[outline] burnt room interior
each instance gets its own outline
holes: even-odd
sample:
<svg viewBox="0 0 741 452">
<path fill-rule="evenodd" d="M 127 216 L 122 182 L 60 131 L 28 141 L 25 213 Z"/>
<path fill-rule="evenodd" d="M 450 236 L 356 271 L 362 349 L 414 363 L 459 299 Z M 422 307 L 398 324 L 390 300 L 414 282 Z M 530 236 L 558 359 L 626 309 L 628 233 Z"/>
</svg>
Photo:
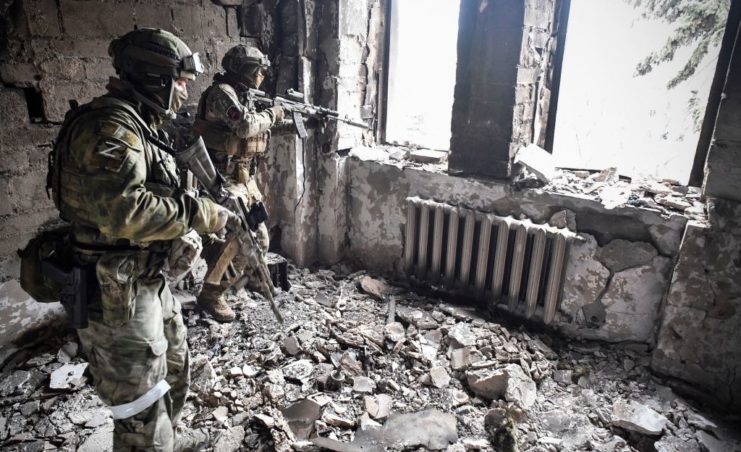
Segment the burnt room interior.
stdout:
<svg viewBox="0 0 741 452">
<path fill-rule="evenodd" d="M 615 141 L 637 134 L 662 134 L 618 127 L 608 114 L 583 112 L 568 117 L 568 100 L 579 96 L 649 103 L 638 90 L 624 89 L 610 78 L 575 82 L 571 74 L 610 64 L 621 56 L 605 49 L 576 61 L 578 14 L 586 0 L 459 0 L 446 35 L 429 14 L 446 2 L 421 3 L 417 16 L 404 16 L 402 0 L 0 0 L 0 422 L 0 448 L 11 451 L 111 450 L 113 419 L 92 388 L 85 358 L 59 304 L 35 302 L 20 286 L 18 250 L 40 231 L 58 226 L 61 219 L 46 191 L 47 157 L 71 100 L 86 102 L 102 94 L 114 71 L 107 51 L 110 40 L 140 26 L 171 30 L 202 56 L 206 72 L 193 82 L 182 114 L 166 126 L 176 141 L 186 140 L 200 93 L 209 86 L 225 52 L 239 42 L 259 47 L 273 62 L 264 87 L 269 96 L 297 89 L 307 103 L 327 107 L 364 127 L 333 121 L 309 122 L 303 139 L 290 125 L 274 130 L 258 169 L 258 183 L 266 199 L 273 266 L 283 285 L 276 298 L 286 321 L 277 323 L 264 297 L 244 289 L 228 295 L 238 317 L 233 323 L 218 324 L 194 305 L 203 267 L 170 284 L 183 307 L 191 353 L 192 385 L 182 422 L 210 430 L 213 451 L 266 450 L 740 451 L 741 442 L 741 1 L 708 1 L 703 14 L 716 14 L 710 47 L 716 52 L 699 65 L 706 80 L 689 113 L 683 102 L 680 116 L 696 120 L 692 132 L 657 147 L 687 147 L 682 175 L 639 176 L 634 162 L 653 158 L 650 144 L 614 165 L 558 159 L 568 124 L 611 131 L 600 139 L 582 141 L 580 151 L 622 158 Z M 404 53 L 401 41 L 411 23 L 447 41 Z M 650 2 L 613 0 L 641 17 L 641 4 L 659 4 L 674 12 L 692 9 L 685 0 Z M 423 116 L 437 110 L 443 115 L 425 131 Z M 416 83 L 426 87 L 418 98 L 403 97 Z M 694 35 L 675 45 L 693 48 L 702 34 Z M 425 64 L 404 65 L 415 51 Z M 634 127 L 655 124 L 634 114 Z M 609 36 L 619 47 L 623 36 Z M 652 108 L 650 118 L 665 114 Z"/>
</svg>

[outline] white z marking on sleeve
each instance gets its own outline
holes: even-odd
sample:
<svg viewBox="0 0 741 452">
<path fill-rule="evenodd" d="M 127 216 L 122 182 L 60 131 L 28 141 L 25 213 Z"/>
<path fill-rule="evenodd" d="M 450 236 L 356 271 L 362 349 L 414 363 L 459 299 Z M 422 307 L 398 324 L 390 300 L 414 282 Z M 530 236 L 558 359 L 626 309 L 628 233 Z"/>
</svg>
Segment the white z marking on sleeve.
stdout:
<svg viewBox="0 0 741 452">
<path fill-rule="evenodd" d="M 119 160 L 122 156 L 112 153 L 122 147 L 122 145 L 116 143 L 106 142 L 105 144 L 110 147 L 104 149 L 100 149 L 98 152 L 102 155 L 114 159 Z"/>
</svg>

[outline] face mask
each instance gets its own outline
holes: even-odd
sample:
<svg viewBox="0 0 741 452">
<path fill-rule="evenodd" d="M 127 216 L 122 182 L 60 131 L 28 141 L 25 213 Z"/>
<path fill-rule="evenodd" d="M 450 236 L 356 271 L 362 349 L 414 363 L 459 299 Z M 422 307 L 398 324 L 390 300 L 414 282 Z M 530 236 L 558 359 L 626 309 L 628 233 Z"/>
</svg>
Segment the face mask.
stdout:
<svg viewBox="0 0 741 452">
<path fill-rule="evenodd" d="M 176 88 L 173 89 L 173 93 L 170 105 L 170 110 L 176 113 L 184 104 L 187 101 L 188 97 L 187 91 L 183 91 Z"/>
<path fill-rule="evenodd" d="M 263 75 L 262 71 L 258 71 L 258 72 L 255 77 L 255 88 L 258 89 L 259 89 L 264 79 L 264 75 Z"/>
</svg>

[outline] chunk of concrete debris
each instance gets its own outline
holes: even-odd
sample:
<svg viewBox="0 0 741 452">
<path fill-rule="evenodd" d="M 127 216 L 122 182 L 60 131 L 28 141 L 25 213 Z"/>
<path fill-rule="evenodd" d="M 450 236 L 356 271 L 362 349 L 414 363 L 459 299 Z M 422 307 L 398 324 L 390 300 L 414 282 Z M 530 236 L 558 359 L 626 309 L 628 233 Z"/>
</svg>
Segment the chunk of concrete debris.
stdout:
<svg viewBox="0 0 741 452">
<path fill-rule="evenodd" d="M 6 397 L 13 394 L 16 390 L 27 382 L 28 382 L 31 376 L 30 372 L 23 370 L 17 370 L 5 378 L 0 381 L 0 396 Z"/>
<path fill-rule="evenodd" d="M 82 363 L 78 364 L 66 364 L 51 373 L 49 388 L 54 389 L 73 389 L 82 386 L 86 380 L 84 373 L 89 363 Z"/>
<path fill-rule="evenodd" d="M 452 406 L 455 407 L 463 405 L 469 402 L 470 398 L 466 392 L 458 389 L 454 389 L 449 393 L 452 402 Z"/>
<path fill-rule="evenodd" d="M 236 367 L 231 367 L 228 372 L 228 376 L 232 378 L 235 378 L 243 376 L 243 372 L 241 368 L 242 367 L 238 367 L 234 366 Z"/>
<path fill-rule="evenodd" d="M 341 428 L 353 428 L 355 425 L 355 421 L 327 412 L 322 414 L 322 420 L 327 424 L 333 426 Z"/>
<path fill-rule="evenodd" d="M 431 385 L 437 388 L 442 388 L 447 387 L 450 382 L 451 378 L 444 367 L 438 366 L 430 369 L 429 373 L 431 381 Z"/>
<path fill-rule="evenodd" d="M 276 426 L 275 425 L 275 419 L 272 417 L 268 415 L 260 413 L 261 414 L 255 414 L 255 419 L 259 421 L 263 426 L 269 429 L 271 429 Z"/>
<path fill-rule="evenodd" d="M 553 214 L 549 221 L 549 225 L 559 228 L 565 228 L 573 232 L 576 232 L 576 215 L 573 211 L 566 209 L 560 211 Z"/>
<path fill-rule="evenodd" d="M 373 393 L 375 389 L 375 382 L 371 379 L 367 377 L 363 376 L 354 376 L 353 379 L 353 391 L 361 393 Z"/>
<path fill-rule="evenodd" d="M 283 374 L 286 379 L 295 381 L 302 382 L 310 377 L 313 372 L 314 367 L 311 361 L 307 359 L 302 359 L 286 365 L 283 369 Z"/>
<path fill-rule="evenodd" d="M 77 356 L 79 345 L 75 342 L 70 341 L 60 348 L 57 354 L 57 361 L 64 364 L 70 363 L 72 359 Z"/>
<path fill-rule="evenodd" d="M 614 402 L 612 416 L 612 425 L 628 430 L 648 435 L 658 436 L 662 434 L 663 429 L 668 421 L 667 418 L 645 405 L 634 402 L 628 402 L 621 399 Z"/>
<path fill-rule="evenodd" d="M 213 452 L 237 452 L 241 447 L 246 434 L 244 427 L 240 426 L 236 426 L 228 429 L 220 434 L 213 445 Z"/>
<path fill-rule="evenodd" d="M 394 322 L 387 324 L 384 328 L 384 334 L 386 338 L 393 342 L 397 342 L 405 338 L 405 334 L 406 335 L 404 326 L 399 322 Z"/>
<path fill-rule="evenodd" d="M 373 278 L 369 276 L 365 276 L 360 279 L 359 285 L 361 289 L 366 293 L 379 300 L 385 300 L 390 292 L 390 288 L 386 282 L 378 279 Z"/>
<path fill-rule="evenodd" d="M 556 382 L 565 385 L 569 385 L 573 383 L 573 370 L 569 369 L 563 370 L 554 370 L 552 374 L 552 379 Z"/>
<path fill-rule="evenodd" d="M 381 428 L 361 430 L 356 433 L 352 442 L 346 443 L 328 438 L 313 438 L 312 442 L 317 445 L 333 451 L 347 451 L 382 452 L 389 449 L 403 449 L 421 447 L 430 450 L 441 450 L 458 441 L 457 430 L 457 420 L 454 415 L 445 413 L 438 410 L 427 410 L 416 413 L 393 415 Z"/>
<path fill-rule="evenodd" d="M 193 359 L 193 363 L 191 367 L 192 380 L 190 389 L 200 397 L 203 398 L 209 396 L 217 378 L 216 372 L 208 359 L 205 355 L 203 355 Z"/>
<path fill-rule="evenodd" d="M 242 371 L 243 375 L 249 378 L 253 378 L 259 374 L 260 370 L 257 368 L 253 366 L 246 364 L 242 366 Z"/>
<path fill-rule="evenodd" d="M 681 197 L 677 196 L 667 195 L 662 194 L 660 195 L 656 195 L 655 199 L 658 204 L 678 210 L 683 211 L 689 208 L 693 207 L 693 204 Z"/>
<path fill-rule="evenodd" d="M 466 373 L 467 381 L 469 386 L 473 392 L 482 397 L 493 400 L 503 397 L 510 402 L 516 403 L 524 408 L 529 408 L 535 402 L 536 394 L 536 387 L 535 383 L 522 369 L 518 364 L 510 364 L 505 367 L 500 369 L 487 369 L 473 370 Z"/>
<path fill-rule="evenodd" d="M 619 179 L 619 175 L 617 167 L 611 167 L 604 169 L 588 177 L 595 182 L 616 183 Z"/>
<path fill-rule="evenodd" d="M 476 344 L 476 335 L 472 332 L 470 324 L 461 322 L 449 329 L 448 336 L 451 340 L 452 345 L 457 348 L 472 346 Z"/>
<path fill-rule="evenodd" d="M 365 396 L 364 398 L 365 408 L 367 412 L 373 419 L 382 420 L 387 418 L 390 414 L 393 403 L 392 398 L 386 394 L 380 394 L 376 396 Z"/>
<path fill-rule="evenodd" d="M 412 325 L 421 330 L 434 329 L 438 327 L 439 325 L 429 312 L 419 309 L 404 307 L 396 307 L 396 313 L 403 321 Z"/>
<path fill-rule="evenodd" d="M 453 370 L 460 370 L 468 368 L 471 364 L 482 361 L 485 359 L 482 353 L 478 351 L 475 347 L 470 346 L 466 347 L 454 349 L 450 353 L 450 365 Z"/>
<path fill-rule="evenodd" d="M 313 400 L 309 399 L 304 399 L 294 404 L 281 410 L 286 421 L 297 439 L 304 440 L 309 438 L 314 429 L 315 421 L 321 418 L 322 414 L 322 408 L 320 404 Z"/>
<path fill-rule="evenodd" d="M 287 354 L 292 356 L 298 354 L 301 350 L 301 348 L 297 338 L 294 336 L 290 336 L 285 339 L 283 343 L 283 347 Z"/>
<path fill-rule="evenodd" d="M 520 148 L 514 158 L 514 162 L 522 165 L 535 175 L 540 181 L 548 183 L 555 176 L 555 165 L 553 155 L 542 148 L 535 144 L 530 145 Z"/>
<path fill-rule="evenodd" d="M 614 273 L 630 268 L 637 267 L 648 264 L 658 255 L 657 251 L 651 244 L 644 242 L 633 242 L 621 239 L 615 239 L 598 250 L 595 257 L 603 264 Z"/>
<path fill-rule="evenodd" d="M 212 411 L 212 415 L 215 420 L 220 423 L 225 423 L 228 418 L 228 408 L 225 406 L 221 406 Z"/>
<path fill-rule="evenodd" d="M 410 151 L 408 156 L 409 160 L 420 163 L 432 163 L 437 164 L 446 161 L 448 156 L 448 152 L 444 151 L 440 151 L 427 149 L 418 149 Z"/>
</svg>

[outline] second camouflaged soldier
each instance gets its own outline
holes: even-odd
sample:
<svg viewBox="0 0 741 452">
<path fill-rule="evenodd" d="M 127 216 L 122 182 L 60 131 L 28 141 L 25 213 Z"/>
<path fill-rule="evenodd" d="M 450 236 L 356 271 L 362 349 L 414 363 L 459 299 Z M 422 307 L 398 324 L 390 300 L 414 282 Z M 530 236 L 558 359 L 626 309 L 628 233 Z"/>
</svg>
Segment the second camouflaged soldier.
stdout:
<svg viewBox="0 0 741 452">
<path fill-rule="evenodd" d="M 71 223 L 71 240 L 76 257 L 74 265 L 92 270 L 100 289 L 99 300 L 90 305 L 89 327 L 77 330 L 99 397 L 111 407 L 114 420 L 114 451 L 145 450 L 163 451 L 182 450 L 209 441 L 205 432 L 174 430 L 185 402 L 189 383 L 189 353 L 180 305 L 170 292 L 162 273 L 172 242 L 192 230 L 202 234 L 221 231 L 229 221 L 239 221 L 232 213 L 207 199 L 199 198 L 178 189 L 178 177 L 174 159 L 164 151 L 157 137 L 157 128 L 187 100 L 187 82 L 203 71 L 200 61 L 179 38 L 166 31 L 140 28 L 113 41 L 108 50 L 119 78 L 112 78 L 107 88 L 109 93 L 69 112 L 57 138 L 51 184 L 60 216 Z"/>
<path fill-rule="evenodd" d="M 233 196 L 242 197 L 248 207 L 261 200 L 262 196 L 255 182 L 256 157 L 265 152 L 271 127 L 282 121 L 285 113 L 283 107 L 274 107 L 258 113 L 249 93 L 249 88 L 259 89 L 270 61 L 256 48 L 239 44 L 227 52 L 221 62 L 225 72 L 214 77 L 214 83 L 201 96 L 193 129 L 195 134 L 202 136 L 216 168 L 227 180 L 227 188 Z M 198 298 L 198 304 L 218 321 L 227 322 L 234 320 L 235 314 L 226 302 L 224 295 L 232 282 L 224 282 L 219 285 L 204 283 L 203 289 Z M 218 246 L 204 242 L 204 256 L 211 269 L 218 258 Z M 264 222 L 258 226 L 257 235 L 259 244 L 263 251 L 267 251 L 269 244 L 268 232 Z M 237 272 L 241 273 L 245 269 L 235 265 Z"/>
</svg>

